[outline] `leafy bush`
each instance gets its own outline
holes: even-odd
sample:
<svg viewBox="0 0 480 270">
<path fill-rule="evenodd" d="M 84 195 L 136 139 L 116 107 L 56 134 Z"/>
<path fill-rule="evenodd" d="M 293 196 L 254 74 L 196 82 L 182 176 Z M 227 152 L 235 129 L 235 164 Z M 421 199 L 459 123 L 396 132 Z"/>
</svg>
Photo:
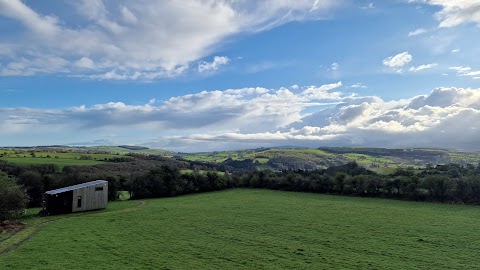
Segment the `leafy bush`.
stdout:
<svg viewBox="0 0 480 270">
<path fill-rule="evenodd" d="M 13 217 L 17 215 L 23 211 L 27 205 L 28 201 L 28 197 L 24 189 L 16 183 L 16 179 L 7 175 L 0 171 L 0 220 L 5 220 Z"/>
</svg>

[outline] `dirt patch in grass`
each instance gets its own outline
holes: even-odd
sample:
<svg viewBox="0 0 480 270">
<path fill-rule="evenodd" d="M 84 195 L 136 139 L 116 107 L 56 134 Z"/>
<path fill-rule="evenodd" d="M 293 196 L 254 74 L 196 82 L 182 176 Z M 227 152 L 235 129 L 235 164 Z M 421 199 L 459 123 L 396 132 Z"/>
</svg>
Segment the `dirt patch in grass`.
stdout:
<svg viewBox="0 0 480 270">
<path fill-rule="evenodd" d="M 16 221 L 9 221 L 8 220 L 0 222 L 0 232 L 3 232 L 1 233 L 16 231 L 22 229 L 26 224 L 22 222 Z"/>
</svg>

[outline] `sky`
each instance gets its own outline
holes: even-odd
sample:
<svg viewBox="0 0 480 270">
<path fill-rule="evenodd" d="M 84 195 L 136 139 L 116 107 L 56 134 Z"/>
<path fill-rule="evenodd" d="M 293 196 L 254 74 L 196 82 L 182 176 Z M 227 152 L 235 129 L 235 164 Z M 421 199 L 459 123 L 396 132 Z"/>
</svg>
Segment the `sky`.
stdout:
<svg viewBox="0 0 480 270">
<path fill-rule="evenodd" d="M 261 0 L 141 0 L 135 1 L 115 0 L 0 0 L 0 146 L 33 146 L 58 144 L 81 146 L 130 144 L 183 152 L 193 152 L 281 146 L 318 147 L 322 146 L 427 147 L 480 151 L 480 25 L 480 0 Z"/>
</svg>

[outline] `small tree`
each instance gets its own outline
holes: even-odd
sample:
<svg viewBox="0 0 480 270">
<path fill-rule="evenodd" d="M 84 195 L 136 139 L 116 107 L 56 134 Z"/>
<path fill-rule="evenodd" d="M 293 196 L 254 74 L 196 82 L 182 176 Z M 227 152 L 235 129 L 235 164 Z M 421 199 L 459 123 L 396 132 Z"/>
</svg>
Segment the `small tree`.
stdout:
<svg viewBox="0 0 480 270">
<path fill-rule="evenodd" d="M 28 202 L 28 197 L 24 189 L 16 183 L 15 178 L 11 177 L 0 171 L 0 220 L 5 220 L 15 216 L 23 210 L 26 206 Z"/>
</svg>

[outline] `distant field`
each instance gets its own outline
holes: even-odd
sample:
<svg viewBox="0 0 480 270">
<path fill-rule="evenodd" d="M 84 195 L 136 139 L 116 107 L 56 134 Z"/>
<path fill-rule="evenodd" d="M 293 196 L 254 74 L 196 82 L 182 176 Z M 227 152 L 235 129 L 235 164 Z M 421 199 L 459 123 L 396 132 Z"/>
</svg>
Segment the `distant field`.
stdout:
<svg viewBox="0 0 480 270">
<path fill-rule="evenodd" d="M 152 155 L 172 156 L 175 154 L 172 152 L 167 150 L 159 149 L 150 149 L 134 150 L 123 148 L 116 146 L 94 146 L 92 147 L 88 147 L 87 149 L 91 151 L 103 151 L 113 153 L 125 154 L 130 153 L 134 153 Z"/>
<path fill-rule="evenodd" d="M 229 158 L 231 158 L 234 160 L 243 160 L 247 158 L 247 156 L 246 158 L 247 153 L 254 152 L 253 150 L 248 151 L 244 151 L 240 150 L 241 151 L 235 151 L 215 152 L 195 153 L 181 154 L 182 157 L 186 160 L 194 161 L 211 162 L 222 162 Z"/>
<path fill-rule="evenodd" d="M 60 169 L 66 166 L 78 165 L 76 166 L 102 164 L 105 160 L 109 159 L 122 157 L 123 158 L 130 158 L 122 155 L 110 154 L 93 154 L 81 152 L 81 149 L 72 149 L 80 152 L 68 152 L 64 153 L 58 152 L 34 152 L 34 156 L 33 158 L 30 151 L 25 151 L 23 152 L 10 150 L 0 149 L 0 160 L 2 160 L 21 165 L 42 164 L 56 164 Z"/>
<path fill-rule="evenodd" d="M 21 165 L 47 164 L 55 164 L 61 169 L 66 166 L 74 166 L 93 165 L 105 163 L 105 162 L 94 160 L 80 160 L 70 159 L 40 158 L 33 158 L 29 157 L 23 158 L 0 158 L 0 160 L 2 160 L 16 164 Z"/>
<path fill-rule="evenodd" d="M 183 174 L 190 174 L 195 173 L 195 171 L 191 169 L 184 169 L 180 170 L 180 173 Z M 225 172 L 217 171 L 211 171 L 209 172 L 215 173 L 219 175 L 225 175 Z M 201 170 L 196 171 L 201 174 L 206 174 L 210 171 Z"/>
<path fill-rule="evenodd" d="M 480 164 L 480 153 L 474 153 L 453 151 L 442 149 L 396 149 L 353 147 L 324 147 L 319 149 L 311 148 L 286 148 L 252 149 L 233 151 L 216 152 L 194 153 L 184 153 L 180 154 L 184 159 L 192 161 L 213 162 L 223 162 L 229 158 L 236 160 L 241 160 L 250 159 L 254 161 L 258 169 L 271 169 L 275 170 L 294 169 L 304 169 L 308 170 L 325 168 L 331 166 L 339 165 L 354 161 L 367 168 L 382 174 L 389 174 L 394 172 L 400 167 L 406 168 L 407 167 L 416 168 L 423 167 L 427 164 L 436 164 L 456 163 L 464 165 L 468 163 L 475 165 Z"/>
<path fill-rule="evenodd" d="M 322 150 L 310 148 L 290 149 L 277 149 L 276 148 L 263 150 L 245 150 L 235 151 L 215 152 L 199 153 L 183 154 L 183 158 L 191 161 L 214 162 L 222 162 L 230 158 L 234 160 L 240 160 L 251 159 L 258 164 L 258 169 L 264 169 L 269 168 L 267 165 L 271 159 L 278 158 L 283 159 L 280 162 L 287 160 L 302 161 L 313 164 L 318 169 L 325 168 L 329 166 L 343 164 L 351 161 L 355 161 L 361 165 L 378 172 L 382 174 L 393 172 L 398 168 L 398 164 L 393 159 L 385 157 L 376 157 L 368 155 L 355 153 L 337 154 L 333 154 Z M 352 147 L 352 152 L 356 149 Z"/>
<path fill-rule="evenodd" d="M 336 158 L 334 155 L 321 150 L 315 149 L 301 148 L 303 149 L 268 149 L 264 150 L 260 149 L 256 149 L 232 151 L 216 152 L 195 153 L 181 154 L 184 159 L 192 161 L 213 162 L 222 162 L 230 158 L 234 160 L 241 160 L 250 159 L 260 164 L 259 168 L 265 168 L 263 165 L 267 164 L 271 158 L 294 158 L 300 160 L 326 162 Z"/>
<path fill-rule="evenodd" d="M 12 251 L 0 255 L 0 269 L 478 269 L 480 261 L 479 207 L 410 202 L 259 190 L 233 190 L 172 198 L 110 203 L 107 210 L 103 211 L 44 218 L 30 218 L 31 227 L 10 238 L 0 238 L 0 252 L 20 241 L 28 239 Z"/>
<path fill-rule="evenodd" d="M 118 157 L 129 157 L 125 154 L 132 153 L 150 155 L 158 155 L 171 158 L 180 157 L 186 160 L 210 163 L 221 163 L 229 160 L 240 161 L 251 159 L 257 169 L 262 170 L 267 169 L 279 171 L 284 170 L 308 170 L 321 169 L 354 161 L 367 168 L 381 174 L 390 174 L 400 167 L 422 168 L 427 164 L 436 164 L 457 163 L 462 165 L 471 164 L 476 165 L 480 163 L 480 153 L 459 152 L 442 149 L 396 149 L 353 147 L 325 147 L 317 149 L 313 148 L 265 148 L 195 153 L 177 153 L 161 149 L 150 149 L 134 146 L 121 146 L 67 147 L 20 148 L 15 149 L 11 148 L 0 149 L 0 160 L 5 160 L 19 164 L 28 164 L 51 163 L 56 164 L 60 167 L 71 165 L 89 165 L 98 164 L 107 159 Z M 44 159 L 31 159 L 30 153 L 34 150 L 37 158 Z M 82 156 L 92 160 L 82 160 Z"/>
</svg>

